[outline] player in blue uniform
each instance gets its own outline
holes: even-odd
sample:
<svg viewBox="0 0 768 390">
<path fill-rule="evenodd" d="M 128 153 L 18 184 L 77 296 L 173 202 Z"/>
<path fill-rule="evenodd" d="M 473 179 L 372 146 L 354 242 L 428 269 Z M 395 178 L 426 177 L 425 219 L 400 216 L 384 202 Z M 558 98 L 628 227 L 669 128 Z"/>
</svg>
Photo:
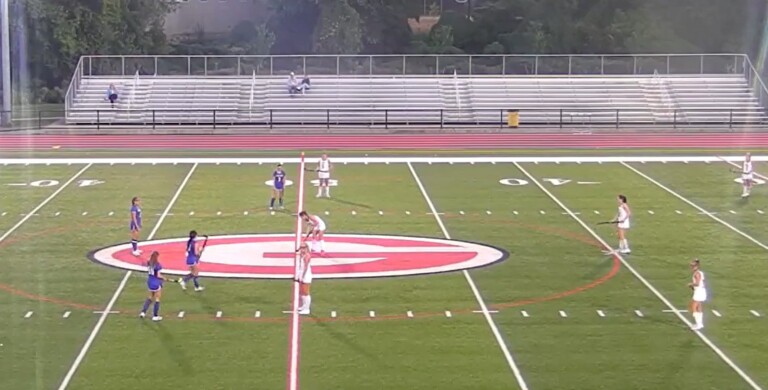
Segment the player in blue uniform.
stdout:
<svg viewBox="0 0 768 390">
<path fill-rule="evenodd" d="M 198 292 L 204 290 L 204 287 L 199 285 L 198 276 L 198 263 L 203 249 L 198 247 L 196 243 L 198 234 L 194 229 L 189 234 L 189 238 L 186 244 L 186 263 L 189 268 L 190 273 L 179 279 L 178 282 L 181 286 L 183 290 L 186 290 L 186 284 L 190 279 L 193 281 L 195 288 L 194 290 Z"/>
<path fill-rule="evenodd" d="M 273 173 L 273 182 L 272 197 L 270 203 L 270 210 L 274 210 L 275 200 L 277 197 L 279 200 L 279 205 L 280 209 L 284 209 L 283 203 L 283 199 L 286 176 L 285 172 L 282 168 L 282 164 L 278 164 L 276 169 Z"/>
<path fill-rule="evenodd" d="M 142 252 L 139 250 L 138 245 L 140 233 L 142 226 L 142 220 L 141 199 L 138 197 L 133 197 L 131 203 L 131 219 L 130 224 L 131 238 L 132 254 L 135 256 L 140 256 Z"/>
<path fill-rule="evenodd" d="M 152 321 L 161 321 L 162 317 L 159 315 L 161 294 L 164 281 L 169 280 L 161 274 L 162 267 L 159 261 L 159 252 L 153 251 L 147 264 L 148 277 L 147 284 L 149 295 L 144 304 L 139 316 L 141 318 L 145 318 L 147 310 L 148 310 L 151 303 L 154 303 Z"/>
</svg>

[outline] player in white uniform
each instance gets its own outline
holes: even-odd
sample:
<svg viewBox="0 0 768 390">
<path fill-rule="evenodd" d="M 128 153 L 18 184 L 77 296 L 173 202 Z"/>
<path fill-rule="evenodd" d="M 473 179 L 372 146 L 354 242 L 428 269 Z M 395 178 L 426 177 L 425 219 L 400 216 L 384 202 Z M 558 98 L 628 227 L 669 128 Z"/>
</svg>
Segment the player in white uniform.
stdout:
<svg viewBox="0 0 768 390">
<path fill-rule="evenodd" d="M 742 183 L 743 187 L 742 198 L 749 197 L 751 189 L 753 184 L 754 178 L 753 166 L 750 153 L 746 153 L 742 168 Z"/>
<path fill-rule="evenodd" d="M 618 195 L 618 203 L 619 205 L 617 214 L 614 221 L 617 225 L 617 232 L 619 240 L 619 249 L 620 253 L 627 254 L 631 253 L 631 252 L 626 235 L 627 231 L 630 227 L 631 210 L 628 205 L 626 196 L 622 195 Z"/>
<path fill-rule="evenodd" d="M 695 323 L 692 330 L 699 330 L 703 329 L 703 312 L 702 305 L 707 299 L 707 292 L 705 284 L 705 275 L 700 269 L 700 262 L 698 259 L 694 259 L 690 264 L 692 271 L 693 269 L 692 282 L 687 285 L 693 290 L 693 295 L 690 304 L 690 309 Z"/>
<path fill-rule="evenodd" d="M 324 191 L 325 197 L 330 198 L 329 185 L 330 176 L 332 168 L 331 162 L 328 158 L 327 154 L 323 154 L 318 162 L 317 170 L 318 174 L 319 183 L 318 190 L 316 197 L 322 197 Z"/>
<path fill-rule="evenodd" d="M 298 262 L 297 272 L 295 280 L 296 282 L 300 283 L 300 299 L 298 311 L 302 315 L 309 315 L 310 313 L 311 300 L 310 289 L 313 277 L 310 263 L 311 257 L 311 251 L 306 243 L 302 243 L 299 248 L 297 260 Z"/>
<path fill-rule="evenodd" d="M 315 215 L 309 215 L 306 211 L 302 211 L 298 214 L 306 224 L 307 228 L 306 236 L 308 239 L 311 235 L 312 243 L 309 249 L 313 252 L 318 252 L 319 250 L 321 256 L 325 255 L 324 246 L 324 233 L 326 229 L 326 224 L 321 218 Z"/>
</svg>

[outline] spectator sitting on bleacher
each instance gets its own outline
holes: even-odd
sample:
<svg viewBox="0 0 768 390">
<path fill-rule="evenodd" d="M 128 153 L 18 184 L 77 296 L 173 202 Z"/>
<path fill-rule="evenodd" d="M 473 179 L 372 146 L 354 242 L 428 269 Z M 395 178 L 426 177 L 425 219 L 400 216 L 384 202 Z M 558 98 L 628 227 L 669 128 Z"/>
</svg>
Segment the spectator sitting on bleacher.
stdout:
<svg viewBox="0 0 768 390">
<path fill-rule="evenodd" d="M 115 101 L 118 99 L 118 91 L 115 86 L 114 84 L 110 84 L 106 94 L 107 98 L 110 102 L 111 103 L 111 107 L 114 108 Z"/>
<path fill-rule="evenodd" d="M 298 81 L 295 77 L 294 73 L 292 72 L 291 71 L 287 84 L 289 92 L 290 95 L 294 95 L 296 93 L 301 92 L 301 88 Z"/>
<path fill-rule="evenodd" d="M 311 82 L 309 76 L 305 74 L 302 79 L 300 86 L 300 88 L 303 94 L 306 90 L 312 89 L 311 88 Z"/>
</svg>

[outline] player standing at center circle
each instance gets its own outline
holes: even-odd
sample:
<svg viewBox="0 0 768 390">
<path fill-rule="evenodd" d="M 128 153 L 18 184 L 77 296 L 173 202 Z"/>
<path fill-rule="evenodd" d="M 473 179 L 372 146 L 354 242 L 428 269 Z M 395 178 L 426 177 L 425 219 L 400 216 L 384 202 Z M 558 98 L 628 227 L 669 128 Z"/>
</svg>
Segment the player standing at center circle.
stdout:
<svg viewBox="0 0 768 390">
<path fill-rule="evenodd" d="M 332 169 L 332 165 L 330 159 L 329 161 L 328 155 L 324 153 L 318 162 L 317 170 L 319 183 L 318 187 L 318 191 L 316 197 L 320 197 L 323 196 L 323 191 L 326 198 L 330 198 L 329 185 L 330 178 L 330 174 Z"/>
<path fill-rule="evenodd" d="M 307 228 L 306 238 L 312 237 L 311 246 L 308 248 L 313 252 L 318 252 L 319 250 L 321 256 L 325 256 L 324 245 L 324 235 L 326 228 L 325 222 L 318 216 L 309 214 L 305 211 L 301 211 L 299 215 L 306 224 Z"/>
<path fill-rule="evenodd" d="M 273 211 L 275 204 L 275 199 L 278 198 L 279 200 L 279 208 L 282 209 L 284 208 L 283 200 L 284 190 L 285 186 L 286 174 L 282 167 L 282 164 L 278 164 L 275 171 L 273 173 L 273 184 L 272 195 L 269 209 Z"/>
</svg>

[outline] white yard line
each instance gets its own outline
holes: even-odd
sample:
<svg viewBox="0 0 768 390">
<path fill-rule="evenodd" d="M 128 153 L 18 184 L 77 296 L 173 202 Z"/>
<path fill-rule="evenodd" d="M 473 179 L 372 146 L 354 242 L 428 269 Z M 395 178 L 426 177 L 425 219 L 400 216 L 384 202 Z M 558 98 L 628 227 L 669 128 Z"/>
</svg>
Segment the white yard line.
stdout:
<svg viewBox="0 0 768 390">
<path fill-rule="evenodd" d="M 538 187 L 543 192 L 553 201 L 565 211 L 580 225 L 591 235 L 603 245 L 607 250 L 613 250 L 609 244 L 581 219 L 577 216 L 564 204 L 518 163 L 513 164 Z M 620 260 L 624 267 L 631 273 L 666 306 L 688 327 L 692 327 L 691 322 L 680 313 L 677 308 L 623 258 L 620 253 L 615 253 L 616 258 Z M 705 335 L 700 331 L 696 330 L 692 330 L 715 354 L 741 377 L 744 381 L 748 383 L 753 390 L 763 390 L 760 386 L 747 374 L 738 366 L 718 347 Z"/>
<path fill-rule="evenodd" d="M 621 164 L 638 175 L 644 178 L 670 194 L 676 197 L 699 211 L 703 214 L 725 226 L 734 232 L 740 235 L 766 250 L 768 250 L 768 246 L 730 224 L 693 202 L 642 172 L 628 164 L 622 161 Z"/>
<path fill-rule="evenodd" d="M 47 204 L 55 198 L 92 165 L 93 164 L 88 164 L 77 172 L 73 176 L 39 204 L 29 212 L 20 220 L 0 237 L 0 242 L 1 242 L 8 238 L 14 232 L 43 208 Z"/>
<path fill-rule="evenodd" d="M 126 285 L 133 271 L 127 271 L 105 308 L 67 373 L 57 390 L 62 390 L 66 389 L 83 360 L 99 332 L 103 326 L 113 307 Z M 147 240 L 152 240 L 156 234 L 165 218 L 180 195 L 192 175 L 199 164 L 194 163 L 189 171 L 178 187 L 153 229 L 147 237 Z"/>
<path fill-rule="evenodd" d="M 299 312 L 300 286 L 298 282 L 292 283 L 291 318 L 289 329 L 289 336 L 287 378 L 287 390 L 297 390 L 299 387 L 299 368 L 300 334 L 300 316 Z M 305 176 L 305 157 L 302 151 L 299 164 L 299 176 L 297 194 L 297 213 L 303 211 L 304 206 Z M 302 234 L 302 219 L 296 214 L 295 239 L 294 276 L 298 277 L 299 267 L 299 259 L 298 250 L 301 244 Z"/>
<path fill-rule="evenodd" d="M 473 293 L 490 328 L 503 354 L 519 385 L 521 390 L 528 390 L 528 387 L 509 349 L 489 311 L 486 304 L 469 273 L 465 269 L 462 272 Z M 449 234 L 443 222 L 418 175 L 410 162 L 406 163 L 426 202 L 434 216 L 437 223 L 446 239 L 451 239 Z"/>
<path fill-rule="evenodd" d="M 601 163 L 632 162 L 644 163 L 649 162 L 708 162 L 721 160 L 741 162 L 744 158 L 736 156 L 722 157 L 711 155 L 709 156 L 614 156 L 596 157 L 574 156 L 559 157 L 543 156 L 477 157 L 338 157 L 334 161 L 340 163 L 362 164 L 411 163 L 514 163 Z M 132 165 L 183 164 L 267 164 L 288 163 L 295 164 L 300 162 L 300 158 L 276 158 L 266 157 L 244 158 L 240 157 L 208 158 L 171 157 L 169 158 L 0 158 L 0 164 L 7 165 L 39 165 L 96 164 L 128 164 Z M 756 162 L 768 161 L 768 156 L 753 155 L 752 160 Z"/>
</svg>

